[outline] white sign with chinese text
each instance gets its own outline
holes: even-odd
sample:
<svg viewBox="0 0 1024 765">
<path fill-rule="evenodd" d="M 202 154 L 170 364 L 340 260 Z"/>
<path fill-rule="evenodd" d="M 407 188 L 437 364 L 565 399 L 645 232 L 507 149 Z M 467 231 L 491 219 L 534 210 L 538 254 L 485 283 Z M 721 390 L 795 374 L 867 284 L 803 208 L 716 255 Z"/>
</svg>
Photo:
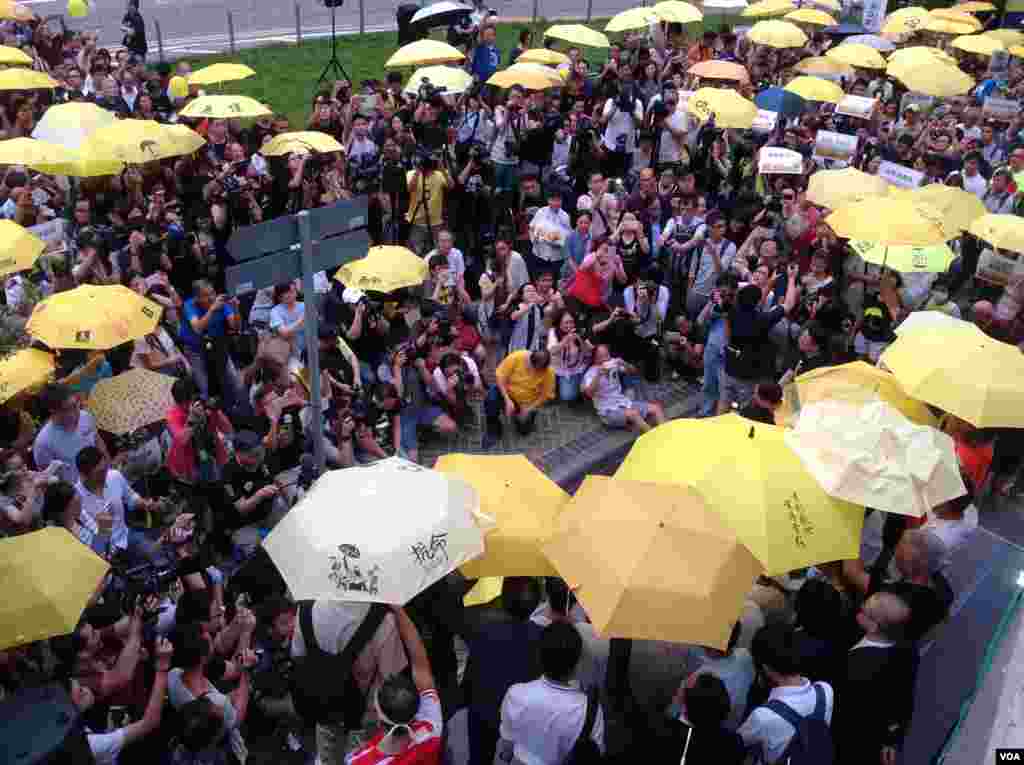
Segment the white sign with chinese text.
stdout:
<svg viewBox="0 0 1024 765">
<path fill-rule="evenodd" d="M 803 172 L 804 157 L 798 152 L 780 147 L 772 147 L 766 146 L 761 149 L 759 153 L 758 171 L 763 175 L 776 174 L 793 174 L 798 175 Z"/>
<path fill-rule="evenodd" d="M 839 133 L 831 131 L 818 130 L 814 148 L 814 158 L 820 159 L 849 162 L 857 151 L 857 136 Z"/>
<path fill-rule="evenodd" d="M 888 161 L 882 161 L 879 166 L 878 175 L 890 184 L 903 188 L 917 188 L 921 186 L 924 176 L 922 172 Z"/>
<path fill-rule="evenodd" d="M 989 97 L 984 100 L 982 112 L 983 116 L 1000 121 L 1009 121 L 1020 114 L 1021 106 L 1020 102 L 1013 100 L 995 97 Z"/>
<path fill-rule="evenodd" d="M 769 133 L 775 130 L 777 124 L 778 116 L 777 112 L 762 109 L 758 109 L 758 113 L 752 124 L 752 130 L 763 133 Z"/>
<path fill-rule="evenodd" d="M 866 97 L 847 95 L 839 102 L 836 108 L 835 113 L 865 120 L 870 119 L 877 103 L 877 99 Z"/>
</svg>

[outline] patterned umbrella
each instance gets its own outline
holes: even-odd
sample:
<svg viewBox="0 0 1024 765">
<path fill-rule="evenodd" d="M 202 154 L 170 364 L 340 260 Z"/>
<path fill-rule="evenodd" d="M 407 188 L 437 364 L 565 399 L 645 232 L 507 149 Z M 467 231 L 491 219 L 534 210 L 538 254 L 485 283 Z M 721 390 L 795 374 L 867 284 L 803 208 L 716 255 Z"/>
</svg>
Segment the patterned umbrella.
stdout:
<svg viewBox="0 0 1024 765">
<path fill-rule="evenodd" d="M 95 418 L 100 429 L 119 435 L 131 433 L 141 428 L 164 419 L 168 410 L 175 404 L 170 391 L 176 378 L 143 369 L 133 369 L 114 377 L 102 380 L 94 387 L 86 406 Z"/>
</svg>

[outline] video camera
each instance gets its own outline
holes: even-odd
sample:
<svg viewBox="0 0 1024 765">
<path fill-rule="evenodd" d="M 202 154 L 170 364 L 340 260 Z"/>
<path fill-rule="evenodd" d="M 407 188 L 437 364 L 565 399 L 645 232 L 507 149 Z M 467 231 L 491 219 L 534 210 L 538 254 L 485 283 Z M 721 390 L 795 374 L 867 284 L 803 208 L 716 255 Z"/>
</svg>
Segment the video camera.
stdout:
<svg viewBox="0 0 1024 765">
<path fill-rule="evenodd" d="M 434 86 L 429 77 L 422 77 L 417 93 L 419 100 L 426 102 L 431 102 L 437 99 L 448 90 L 446 86 Z"/>
</svg>

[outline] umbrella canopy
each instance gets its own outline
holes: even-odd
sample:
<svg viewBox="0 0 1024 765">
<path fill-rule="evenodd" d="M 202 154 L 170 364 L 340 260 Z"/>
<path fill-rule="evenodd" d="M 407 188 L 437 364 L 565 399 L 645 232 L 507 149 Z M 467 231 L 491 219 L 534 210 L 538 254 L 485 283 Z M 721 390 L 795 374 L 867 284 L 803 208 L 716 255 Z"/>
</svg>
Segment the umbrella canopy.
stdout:
<svg viewBox="0 0 1024 765">
<path fill-rule="evenodd" d="M 974 79 L 958 68 L 938 62 L 925 65 L 908 65 L 901 62 L 889 65 L 887 72 L 900 81 L 911 91 L 939 98 L 945 98 L 964 94 L 970 91 L 975 85 Z"/>
<path fill-rule="evenodd" d="M 180 116 L 196 119 L 218 119 L 251 118 L 272 115 L 272 110 L 254 99 L 245 96 L 233 95 L 207 95 L 195 99 L 188 104 L 179 112 Z"/>
<path fill-rule="evenodd" d="M 717 60 L 707 60 L 691 66 L 688 72 L 701 78 L 741 82 L 749 82 L 749 71 L 742 65 L 737 63 Z"/>
<path fill-rule="evenodd" d="M 946 243 L 927 246 L 892 246 L 859 240 L 850 240 L 850 246 L 865 262 L 884 266 L 896 271 L 907 273 L 941 273 L 947 270 L 957 256 Z"/>
<path fill-rule="evenodd" d="M 810 76 L 798 76 L 785 85 L 785 91 L 795 94 L 806 100 L 819 102 L 838 103 L 842 100 L 845 94 L 842 88 L 835 83 L 818 77 Z"/>
<path fill-rule="evenodd" d="M 72 161 L 75 157 L 74 153 L 60 145 L 31 138 L 21 137 L 0 141 L 0 164 L 9 165 L 21 164 L 33 168 L 37 165 Z"/>
<path fill-rule="evenodd" d="M 704 9 L 717 11 L 721 13 L 741 11 L 749 6 L 747 0 L 706 0 L 703 4 Z"/>
<path fill-rule="evenodd" d="M 317 131 L 292 131 L 275 136 L 260 149 L 260 153 L 266 156 L 281 156 L 293 153 L 303 154 L 316 153 L 330 153 L 344 151 L 344 147 L 333 137 L 325 133 Z"/>
<path fill-rule="evenodd" d="M 944 50 L 930 46 L 910 46 L 910 47 L 898 49 L 891 54 L 888 61 L 890 67 L 895 64 L 931 66 L 937 60 L 941 63 L 953 66 L 958 66 L 956 59 Z"/>
<path fill-rule="evenodd" d="M 484 537 L 475 517 L 480 505 L 477 493 L 468 483 L 393 456 L 370 465 L 324 473 L 265 539 L 263 544 L 295 598 L 403 604 L 465 563 L 484 553 Z M 345 501 L 345 512 L 339 512 L 339 499 Z"/>
<path fill-rule="evenodd" d="M 987 214 L 987 209 L 976 195 L 963 189 L 938 183 L 934 183 L 927 186 L 914 189 L 909 192 L 909 197 L 921 201 L 937 210 L 944 216 L 944 228 L 960 231 L 969 230 L 971 223 Z"/>
<path fill-rule="evenodd" d="M 832 16 L 823 11 L 811 8 L 800 8 L 785 14 L 784 19 L 796 23 L 801 23 L 816 26 L 835 26 L 838 22 Z"/>
<path fill-rule="evenodd" d="M 556 25 L 548 28 L 544 33 L 544 37 L 562 40 L 577 45 L 588 47 L 606 48 L 611 46 L 608 38 L 602 33 L 579 24 L 569 24 L 567 25 Z"/>
<path fill-rule="evenodd" d="M 526 64 L 516 64 L 495 73 L 486 83 L 503 89 L 518 85 L 529 90 L 542 90 L 554 87 L 560 87 L 565 84 L 557 70 L 538 64 L 524 63 Z"/>
<path fill-rule="evenodd" d="M 619 32 L 636 29 L 646 29 L 653 23 L 657 23 L 661 20 L 652 8 L 642 7 L 637 7 L 620 12 L 611 18 L 605 28 L 605 32 Z"/>
<path fill-rule="evenodd" d="M 821 76 L 854 76 L 854 69 L 847 64 L 822 56 L 804 58 L 794 66 L 794 70 L 808 75 Z"/>
<path fill-rule="evenodd" d="M 124 119 L 96 130 L 84 140 L 78 152 L 80 159 L 113 160 L 135 164 L 139 164 L 193 153 L 207 143 L 199 134 L 183 125 L 166 126 L 151 120 Z"/>
<path fill-rule="evenodd" d="M 969 13 L 953 8 L 938 8 L 929 11 L 929 16 L 933 19 L 941 19 L 950 21 L 959 24 L 967 25 L 980 32 L 983 28 L 982 24 L 979 20 Z"/>
<path fill-rule="evenodd" d="M 982 35 L 996 39 L 1007 45 L 1019 45 L 1024 44 L 1024 31 L 1017 29 L 998 29 L 984 32 Z"/>
<path fill-rule="evenodd" d="M 747 33 L 748 38 L 757 43 L 779 49 L 801 47 L 808 43 L 808 37 L 800 28 L 788 21 L 770 20 L 757 22 Z"/>
<path fill-rule="evenodd" d="M 813 564 L 858 557 L 864 509 L 828 497 L 794 453 L 784 446 L 784 428 L 757 423 L 734 414 L 708 418 L 673 420 L 639 437 L 615 475 L 616 479 L 692 485 L 762 563 L 770 576 Z M 700 450 L 693 450 L 692 444 L 701 444 Z"/>
<path fill-rule="evenodd" d="M 335 274 L 335 278 L 347 287 L 380 292 L 389 292 L 405 287 L 413 287 L 422 285 L 428 274 L 427 262 L 408 249 L 400 246 L 379 246 L 370 248 L 367 256 L 342 266 Z"/>
<path fill-rule="evenodd" d="M 1009 47 L 1009 52 L 1011 56 L 1019 58 L 1024 58 L 1024 45 L 1017 45 Z"/>
<path fill-rule="evenodd" d="M 616 637 L 694 643 L 723 649 L 743 608 L 746 596 L 763 568 L 735 533 L 693 488 L 592 476 L 587 477 L 559 518 L 556 533 L 544 550 L 564 580 L 571 583 L 599 635 L 605 638 Z"/>
<path fill-rule="evenodd" d="M 832 210 L 836 210 L 854 201 L 873 196 L 882 196 L 886 194 L 889 185 L 882 179 L 854 168 L 844 168 L 840 170 L 820 170 L 811 175 L 805 198 L 814 204 Z"/>
<path fill-rule="evenodd" d="M 926 31 L 938 34 L 959 35 L 965 35 L 974 33 L 980 31 L 981 27 L 974 24 L 965 23 L 944 18 L 931 16 L 925 21 L 923 29 Z"/>
<path fill-rule="evenodd" d="M 880 362 L 892 371 L 908 394 L 953 414 L 977 427 L 1024 428 L 1024 355 L 1016 347 L 990 338 L 979 330 L 950 329 L 925 332 L 914 332 L 903 334 L 883 352 Z"/>
<path fill-rule="evenodd" d="M 389 67 L 422 66 L 450 63 L 457 63 L 465 60 L 465 55 L 457 49 L 452 46 L 440 41 L 428 39 L 422 39 L 406 45 L 402 47 L 389 58 L 385 65 Z"/>
<path fill-rule="evenodd" d="M 945 331 L 949 330 L 956 331 L 977 332 L 977 326 L 970 322 L 959 319 L 937 310 L 920 310 L 912 312 L 898 325 L 894 329 L 895 334 L 899 336 L 920 331 Z"/>
<path fill-rule="evenodd" d="M 33 138 L 62 146 L 73 151 L 79 149 L 87 137 L 99 129 L 109 126 L 117 121 L 117 115 L 90 102 L 70 102 L 50 106 L 32 131 Z"/>
<path fill-rule="evenodd" d="M 106 350 L 154 332 L 162 312 L 162 307 L 122 285 L 83 285 L 73 289 L 58 293 L 36 304 L 26 327 L 28 333 L 51 348 L 95 349 Z"/>
<path fill-rule="evenodd" d="M 0 19 L 28 22 L 34 19 L 35 15 L 29 8 L 22 4 L 8 0 L 0 0 Z"/>
<path fill-rule="evenodd" d="M 968 13 L 990 12 L 996 10 L 996 6 L 992 3 L 981 0 L 969 0 L 965 2 L 952 6 L 952 10 Z"/>
<path fill-rule="evenodd" d="M 434 470 L 465 481 L 479 493 L 481 512 L 497 525 L 485 535 L 485 555 L 463 565 L 461 571 L 468 578 L 500 576 L 550 576 L 556 573 L 541 548 L 554 532 L 556 519 L 569 500 L 570 496 L 522 455 L 484 455 L 450 454 L 439 457 Z"/>
<path fill-rule="evenodd" d="M 803 97 L 787 89 L 776 87 L 770 87 L 759 92 L 754 99 L 756 106 L 761 109 L 775 112 L 787 118 L 797 116 L 803 113 L 806 103 Z"/>
<path fill-rule="evenodd" d="M 741 14 L 741 16 L 751 18 L 758 18 L 774 16 L 781 16 L 796 9 L 796 6 L 789 0 L 762 0 L 749 5 Z"/>
<path fill-rule="evenodd" d="M 824 56 L 854 67 L 873 69 L 886 69 L 886 61 L 877 50 L 866 45 L 845 42 L 840 45 L 827 51 Z"/>
<path fill-rule="evenodd" d="M 22 90 L 51 89 L 59 86 L 58 82 L 45 73 L 29 69 L 17 68 L 11 68 L 0 71 L 0 90 Z"/>
<path fill-rule="evenodd" d="M 31 269 L 46 246 L 43 241 L 20 225 L 10 220 L 0 220 L 0 276 Z"/>
<path fill-rule="evenodd" d="M 882 400 L 900 412 L 911 421 L 919 425 L 935 427 L 938 421 L 926 405 L 908 395 L 894 376 L 889 372 L 862 361 L 857 361 L 845 364 L 823 367 L 802 374 L 787 386 L 782 404 L 776 413 L 776 422 L 792 425 L 804 406 L 827 400 L 834 400 L 861 405 L 877 400 Z"/>
<path fill-rule="evenodd" d="M 987 214 L 972 221 L 968 229 L 972 234 L 998 248 L 1024 254 L 1024 219 L 1018 216 L 1009 214 Z"/>
<path fill-rule="evenodd" d="M 472 76 L 463 69 L 449 66 L 438 65 L 417 69 L 410 78 L 404 89 L 405 94 L 416 95 L 425 82 L 444 93 L 459 94 L 469 90 L 473 82 Z"/>
<path fill-rule="evenodd" d="M 411 23 L 426 27 L 447 26 L 467 15 L 472 14 L 474 10 L 473 6 L 449 0 L 443 0 L 423 7 L 412 16 Z"/>
<path fill-rule="evenodd" d="M 747 100 L 731 89 L 699 88 L 689 99 L 687 103 L 688 112 L 698 117 L 701 122 L 706 122 L 713 114 L 717 127 L 724 128 L 750 129 L 757 114 L 757 106 L 752 102 Z"/>
<path fill-rule="evenodd" d="M 897 245 L 926 246 L 944 243 L 958 235 L 958 231 L 946 229 L 941 213 L 923 203 L 907 199 L 887 197 L 868 197 L 842 206 L 830 214 L 825 220 L 837 235 L 844 238 L 869 241 L 890 246 Z"/>
<path fill-rule="evenodd" d="M 128 434 L 148 425 L 164 420 L 175 403 L 170 391 L 175 381 L 175 377 L 143 369 L 132 369 L 115 376 L 99 381 L 91 391 L 87 404 L 88 410 L 93 414 L 100 429 L 118 435 Z"/>
<path fill-rule="evenodd" d="M 845 40 L 843 44 L 860 44 L 865 45 L 881 52 L 889 52 L 895 50 L 896 46 L 892 41 L 878 35 L 870 34 L 851 36 Z"/>
<path fill-rule="evenodd" d="M 0 64 L 8 65 L 23 66 L 32 65 L 33 59 L 25 53 L 19 49 L 11 46 L 0 45 Z"/>
<path fill-rule="evenodd" d="M 828 9 L 835 12 L 839 12 L 842 11 L 842 3 L 838 0 L 810 0 L 807 4 Z"/>
<path fill-rule="evenodd" d="M 974 34 L 957 37 L 951 42 L 951 46 L 960 50 L 977 55 L 989 57 L 994 53 L 1005 50 L 1007 46 L 1002 42 L 993 38 L 978 34 Z"/>
<path fill-rule="evenodd" d="M 928 10 L 918 6 L 912 6 L 899 9 L 885 17 L 881 33 L 887 35 L 907 35 L 922 30 L 930 18 Z"/>
<path fill-rule="evenodd" d="M 53 355 L 41 350 L 28 348 L 19 350 L 12 354 L 0 360 L 0 404 L 4 403 L 22 391 L 44 382 L 55 372 L 55 361 Z"/>
<path fill-rule="evenodd" d="M 0 540 L 0 579 L 11 584 L 0 606 L 0 651 L 69 633 L 75 629 L 82 614 L 109 568 L 108 564 L 64 528 L 47 528 L 35 532 Z"/>
<path fill-rule="evenodd" d="M 558 51 L 543 48 L 541 49 L 530 49 L 523 52 L 516 61 L 516 63 L 536 63 L 551 66 L 556 66 L 569 63 L 570 60 L 568 56 Z"/>
<path fill-rule="evenodd" d="M 700 22 L 703 18 L 703 13 L 695 6 L 681 0 L 664 0 L 653 6 L 653 10 L 661 21 L 684 24 Z"/>
<path fill-rule="evenodd" d="M 962 481 L 953 439 L 936 428 L 916 425 L 881 400 L 860 406 L 840 401 L 822 401 L 802 407 L 794 429 L 785 432 L 785 441 L 829 495 L 838 499 L 888 512 L 920 517 L 936 506 L 965 494 L 967 490 Z"/>
<path fill-rule="evenodd" d="M 225 82 L 246 79 L 255 75 L 256 71 L 246 65 L 227 63 L 215 63 L 199 69 L 191 73 L 187 79 L 188 85 L 210 85 Z"/>
</svg>

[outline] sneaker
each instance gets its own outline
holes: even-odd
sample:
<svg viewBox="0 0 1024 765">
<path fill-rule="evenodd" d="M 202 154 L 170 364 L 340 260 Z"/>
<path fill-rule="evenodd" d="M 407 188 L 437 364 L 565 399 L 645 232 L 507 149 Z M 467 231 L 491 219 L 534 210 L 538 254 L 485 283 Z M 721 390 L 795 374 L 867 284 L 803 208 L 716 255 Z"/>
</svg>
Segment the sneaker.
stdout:
<svg viewBox="0 0 1024 765">
<path fill-rule="evenodd" d="M 302 743 L 297 736 L 293 732 L 289 731 L 286 738 L 286 746 L 289 751 L 294 752 L 300 752 L 303 748 Z"/>
</svg>

